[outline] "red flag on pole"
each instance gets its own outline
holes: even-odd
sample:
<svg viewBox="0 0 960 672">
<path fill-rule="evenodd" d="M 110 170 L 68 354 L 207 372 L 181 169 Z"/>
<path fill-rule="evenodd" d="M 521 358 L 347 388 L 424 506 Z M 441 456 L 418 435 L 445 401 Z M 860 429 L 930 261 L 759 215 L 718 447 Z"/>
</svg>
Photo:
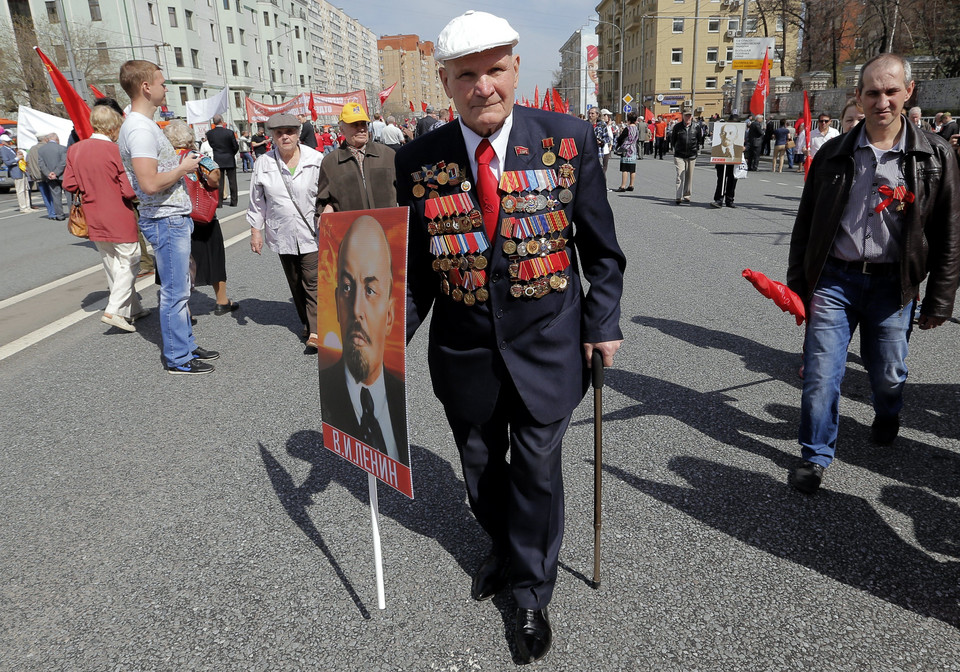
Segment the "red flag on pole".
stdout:
<svg viewBox="0 0 960 672">
<path fill-rule="evenodd" d="M 644 116 L 644 121 L 651 122 L 655 120 L 654 115 L 652 111 L 649 107 L 645 107 Z"/>
<path fill-rule="evenodd" d="M 426 102 L 421 101 L 421 107 L 423 112 L 426 112 L 426 110 L 428 106 Z"/>
<path fill-rule="evenodd" d="M 415 112 L 415 108 L 413 102 L 411 101 L 409 101 L 409 105 L 410 109 L 411 112 Z"/>
<path fill-rule="evenodd" d="M 452 105 L 448 107 L 448 121 L 453 123 L 454 119 L 454 113 Z"/>
<path fill-rule="evenodd" d="M 803 116 L 805 127 L 804 131 L 805 137 L 804 160 L 804 179 L 806 180 L 807 173 L 809 169 L 812 159 L 810 155 L 810 138 L 812 127 L 812 116 L 810 110 L 808 94 L 804 89 L 804 103 Z"/>
<path fill-rule="evenodd" d="M 379 92 L 378 96 L 381 107 L 383 106 L 385 102 L 392 92 L 398 83 L 396 82 L 386 89 Z"/>
<path fill-rule="evenodd" d="M 94 86 L 92 85 L 88 85 L 90 89 L 95 96 L 95 97 L 99 99 L 108 97 Z"/>
<path fill-rule="evenodd" d="M 313 92 L 311 90 L 309 103 L 308 108 L 311 114 L 311 120 L 316 121 L 318 117 L 315 105 L 314 96 Z"/>
<path fill-rule="evenodd" d="M 70 84 L 62 73 L 38 47 L 34 48 L 47 70 L 66 110 L 68 115 L 74 124 L 75 130 L 80 140 L 88 139 L 93 132 L 90 120 L 91 112 L 89 106 Z"/>
<path fill-rule="evenodd" d="M 758 78 L 757 83 L 752 95 L 750 103 L 750 110 L 753 115 L 760 115 L 764 113 L 765 107 L 765 101 L 769 94 L 769 49 L 765 53 L 761 68 L 761 72 Z"/>
<path fill-rule="evenodd" d="M 564 105 L 562 99 L 555 88 L 552 91 L 552 107 L 555 112 L 564 112 Z"/>
<path fill-rule="evenodd" d="M 537 84 L 535 87 L 535 93 L 532 107 L 536 108 L 539 105 L 540 101 L 539 92 L 539 88 Z"/>
<path fill-rule="evenodd" d="M 545 92 L 542 104 L 540 109 L 546 110 L 550 110 L 550 89 L 548 88 Z"/>
</svg>

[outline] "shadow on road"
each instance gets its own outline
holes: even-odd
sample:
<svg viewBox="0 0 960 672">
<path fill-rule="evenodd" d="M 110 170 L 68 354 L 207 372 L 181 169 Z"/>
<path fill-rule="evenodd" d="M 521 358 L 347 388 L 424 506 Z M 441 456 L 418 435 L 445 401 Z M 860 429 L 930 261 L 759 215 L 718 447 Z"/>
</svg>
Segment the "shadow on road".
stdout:
<svg viewBox="0 0 960 672">
<path fill-rule="evenodd" d="M 380 514 L 393 520 L 414 533 L 434 539 L 459 565 L 468 576 L 472 575 L 486 554 L 486 537 L 467 506 L 464 486 L 449 463 L 423 447 L 410 445 L 416 499 L 412 501 L 387 487 L 381 487 L 378 493 Z M 290 517 L 324 554 L 365 619 L 369 615 L 310 518 L 308 509 L 314 502 L 314 496 L 324 491 L 332 483 L 337 483 L 349 491 L 354 498 L 366 505 L 369 501 L 367 474 L 324 448 L 321 432 L 305 430 L 294 433 L 287 441 L 286 450 L 290 456 L 310 463 L 311 469 L 305 480 L 298 485 L 275 457 L 262 444 L 258 446 L 267 472 L 278 498 Z M 469 591 L 469 582 L 465 582 L 465 591 Z"/>
<path fill-rule="evenodd" d="M 692 487 L 676 486 L 642 478 L 608 464 L 605 470 L 636 489 L 728 535 L 776 557 L 783 558 L 920 615 L 935 618 L 955 627 L 960 627 L 960 562 L 942 563 L 903 541 L 864 499 L 823 488 L 814 498 L 803 496 L 769 476 L 697 458 L 680 456 L 669 461 L 669 468 Z M 809 579 L 805 585 L 787 587 L 796 596 L 784 595 L 784 599 L 809 600 L 827 592 L 821 583 Z M 923 496 L 910 498 L 898 490 L 887 496 L 915 513 L 917 505 L 930 505 Z M 956 506 L 939 501 L 936 510 L 941 512 L 949 505 L 956 524 Z M 935 539 L 942 539 L 942 534 L 934 533 Z"/>
</svg>

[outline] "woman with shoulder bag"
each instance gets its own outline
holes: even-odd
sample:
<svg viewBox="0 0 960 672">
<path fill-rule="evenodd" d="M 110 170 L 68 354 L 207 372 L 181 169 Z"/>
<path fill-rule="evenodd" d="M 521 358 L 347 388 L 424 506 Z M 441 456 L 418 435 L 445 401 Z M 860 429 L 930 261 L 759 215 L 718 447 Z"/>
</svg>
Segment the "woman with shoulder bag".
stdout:
<svg viewBox="0 0 960 672">
<path fill-rule="evenodd" d="M 214 212 L 214 217 L 207 223 L 203 223 L 194 218 L 194 230 L 191 235 L 192 286 L 213 286 L 216 304 L 214 314 L 220 316 L 239 309 L 239 303 L 230 300 L 227 295 L 224 240 L 220 223 Z M 167 125 L 164 132 L 174 148 L 182 155 L 196 150 L 196 142 L 193 132 L 187 124 L 181 120 L 176 120 Z M 200 160 L 199 175 L 192 174 L 185 177 L 189 180 L 203 181 L 208 190 L 218 189 L 221 173 L 219 167 L 210 156 L 205 156 Z"/>
<path fill-rule="evenodd" d="M 620 168 L 622 175 L 621 187 L 613 191 L 620 193 L 634 190 L 639 131 L 636 122 L 638 117 L 634 112 L 627 115 L 628 124 L 620 133 L 617 139 L 617 147 L 615 151 L 620 157 Z"/>
<path fill-rule="evenodd" d="M 278 253 L 307 342 L 308 349 L 315 350 L 319 345 L 317 333 L 318 248 L 315 216 L 320 169 L 323 154 L 299 143 L 300 123 L 295 116 L 288 114 L 274 114 L 265 124 L 272 137 L 274 148 L 256 160 L 250 186 L 250 199 L 246 218 L 251 227 L 251 250 L 260 255 L 264 245 Z"/>
<path fill-rule="evenodd" d="M 63 188 L 72 193 L 79 194 L 90 240 L 94 242 L 101 256 L 109 290 L 108 303 L 101 318 L 102 322 L 128 332 L 137 331 L 132 322 L 149 314 L 150 310 L 142 308 L 135 287 L 140 261 L 137 220 L 133 205 L 136 195 L 127 177 L 116 142 L 123 122 L 123 117 L 107 105 L 97 105 L 92 110 L 90 120 L 94 132 L 90 138 L 75 143 L 68 149 L 66 165 L 63 177 Z"/>
</svg>

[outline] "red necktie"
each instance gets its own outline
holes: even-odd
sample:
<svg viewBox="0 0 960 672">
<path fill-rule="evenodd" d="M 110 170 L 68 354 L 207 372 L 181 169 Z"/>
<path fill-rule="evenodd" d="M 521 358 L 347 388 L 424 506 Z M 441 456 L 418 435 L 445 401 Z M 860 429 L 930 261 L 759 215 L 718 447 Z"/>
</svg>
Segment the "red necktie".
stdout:
<svg viewBox="0 0 960 672">
<path fill-rule="evenodd" d="M 483 215 L 484 226 L 488 240 L 493 241 L 496 229 L 500 204 L 497 192 L 497 181 L 490 167 L 490 163 L 495 157 L 495 152 L 489 140 L 484 137 L 478 146 L 475 155 L 478 166 L 477 187 Z"/>
</svg>

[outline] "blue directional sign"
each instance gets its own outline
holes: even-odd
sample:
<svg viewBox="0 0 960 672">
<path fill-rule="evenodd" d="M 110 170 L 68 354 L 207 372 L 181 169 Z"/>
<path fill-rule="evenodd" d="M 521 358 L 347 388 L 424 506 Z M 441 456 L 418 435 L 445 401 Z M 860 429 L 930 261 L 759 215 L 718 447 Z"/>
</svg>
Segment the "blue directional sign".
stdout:
<svg viewBox="0 0 960 672">
<path fill-rule="evenodd" d="M 627 104 L 623 106 L 623 112 L 627 114 L 631 113 L 633 110 L 632 106 L 628 104 Z"/>
</svg>

